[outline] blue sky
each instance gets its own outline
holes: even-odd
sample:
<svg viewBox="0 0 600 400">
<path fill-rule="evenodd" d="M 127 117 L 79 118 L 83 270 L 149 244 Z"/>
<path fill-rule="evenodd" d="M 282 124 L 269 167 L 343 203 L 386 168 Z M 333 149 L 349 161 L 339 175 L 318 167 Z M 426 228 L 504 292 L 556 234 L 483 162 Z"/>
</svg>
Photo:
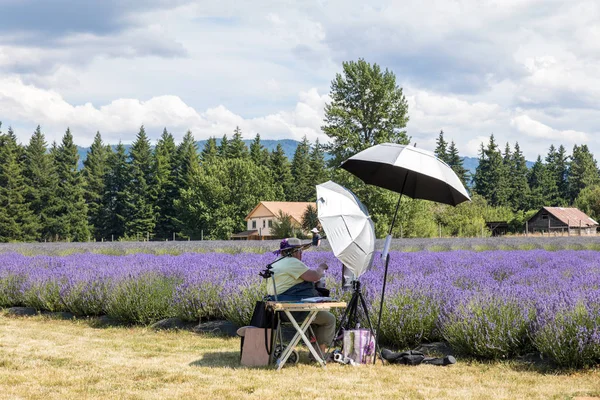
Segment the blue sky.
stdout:
<svg viewBox="0 0 600 400">
<path fill-rule="evenodd" d="M 60 139 L 69 125 L 78 145 L 88 146 L 98 129 L 107 143 L 131 142 L 142 123 L 153 141 L 157 139 L 166 125 L 179 141 L 188 128 L 198 140 L 229 134 L 239 125 L 247 139 L 259 132 L 264 139 L 328 140 L 320 129 L 331 82 L 344 61 L 362 58 L 393 71 L 409 102 L 408 133 L 420 147 L 433 149 L 438 132 L 443 129 L 447 140 L 454 140 L 462 155 L 475 156 L 480 145 L 493 133 L 500 146 L 518 141 L 528 160 L 547 153 L 550 144 L 564 144 L 570 154 L 574 144 L 587 144 L 599 158 L 600 84 L 600 5 L 597 1 L 515 0 L 414 0 L 379 2 L 333 1 L 240 1 L 134 0 L 0 0 L 0 119 L 5 130 L 10 124 L 24 144 L 39 123 L 49 142 Z"/>
</svg>

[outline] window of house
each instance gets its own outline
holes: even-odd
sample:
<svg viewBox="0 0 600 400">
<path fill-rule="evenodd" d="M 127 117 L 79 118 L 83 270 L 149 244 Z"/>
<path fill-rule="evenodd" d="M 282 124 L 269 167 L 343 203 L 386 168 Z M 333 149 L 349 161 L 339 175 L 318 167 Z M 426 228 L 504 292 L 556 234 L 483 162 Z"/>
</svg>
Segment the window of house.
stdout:
<svg viewBox="0 0 600 400">
<path fill-rule="evenodd" d="M 548 214 L 542 214 L 542 219 L 546 220 L 547 218 L 548 220 Z"/>
<path fill-rule="evenodd" d="M 268 220 L 268 227 L 271 228 L 272 228 L 272 220 Z"/>
<path fill-rule="evenodd" d="M 252 229 L 256 229 L 256 220 L 253 220 L 252 223 Z"/>
<path fill-rule="evenodd" d="M 263 228 L 267 227 L 266 226 L 266 220 L 263 220 Z"/>
</svg>

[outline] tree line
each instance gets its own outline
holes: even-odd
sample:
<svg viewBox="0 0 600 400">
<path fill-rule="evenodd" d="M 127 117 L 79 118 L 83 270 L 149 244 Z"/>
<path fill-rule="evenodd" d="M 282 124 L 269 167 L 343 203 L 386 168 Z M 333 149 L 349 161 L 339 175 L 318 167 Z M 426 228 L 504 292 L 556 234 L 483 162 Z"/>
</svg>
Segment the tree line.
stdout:
<svg viewBox="0 0 600 400">
<path fill-rule="evenodd" d="M 286 156 L 280 144 L 271 152 L 262 145 L 259 133 L 249 147 L 243 142 L 241 129 L 236 128 L 231 139 L 225 134 L 218 145 L 215 137 L 210 138 L 203 149 L 199 149 L 191 132 L 187 132 L 180 143 L 176 144 L 173 135 L 165 129 L 153 148 L 142 125 L 128 153 L 122 143 L 114 147 L 104 143 L 100 133 L 96 134 L 82 169 L 78 169 L 79 158 L 71 131 L 67 129 L 60 143 L 48 146 L 39 125 L 26 146 L 19 144 L 12 128 L 0 135 L 0 241 L 73 241 L 135 239 L 156 239 L 190 238 L 225 239 L 232 233 L 245 229 L 244 217 L 261 200 L 294 201 L 315 201 L 314 185 L 328 180 L 323 147 L 318 141 L 311 143 L 305 137 L 299 144 L 291 161 Z"/>
<path fill-rule="evenodd" d="M 0 129 L 0 241 L 66 241 L 193 238 L 228 239 L 231 234 L 246 229 L 244 218 L 260 201 L 316 201 L 315 185 L 331 179 L 352 190 L 368 207 L 379 237 L 387 234 L 398 198 L 396 193 L 368 185 L 338 167 L 343 160 L 375 144 L 388 142 L 408 145 L 412 142 L 405 130 L 409 118 L 407 102 L 393 72 L 360 59 L 342 63 L 343 70 L 331 82 L 330 103 L 326 105 L 322 130 L 330 139 L 328 143 L 310 143 L 305 136 L 297 147 L 292 159 L 288 160 L 280 144 L 272 152 L 263 147 L 258 133 L 249 147 L 244 143 L 241 130 L 237 127 L 230 138 L 225 134 L 219 143 L 211 136 L 200 150 L 191 132 L 187 132 L 179 144 L 165 127 L 154 148 L 142 125 L 128 153 L 122 143 L 112 146 L 104 143 L 100 133 L 96 134 L 82 169 L 78 169 L 78 152 L 68 128 L 60 143 L 48 145 L 39 125 L 26 145 L 19 144 L 11 127 L 5 134 Z M 436 141 L 435 154 L 449 165 L 471 192 L 473 202 L 453 207 L 404 197 L 400 205 L 398 222 L 393 233 L 396 237 L 477 236 L 490 234 L 484 227 L 486 221 L 508 221 L 513 231 L 523 230 L 524 221 L 543 206 L 576 206 L 594 218 L 600 217 L 600 176 L 595 159 L 586 145 L 575 145 L 570 156 L 563 146 L 551 146 L 545 158 L 540 157 L 529 169 L 518 143 L 501 150 L 492 134 L 487 145 L 481 144 L 478 167 L 472 177 L 465 169 L 454 141 L 447 142 L 442 130 Z M 314 214 L 311 219 L 307 226 L 315 225 Z M 286 225 L 284 220 L 274 225 Z"/>
</svg>

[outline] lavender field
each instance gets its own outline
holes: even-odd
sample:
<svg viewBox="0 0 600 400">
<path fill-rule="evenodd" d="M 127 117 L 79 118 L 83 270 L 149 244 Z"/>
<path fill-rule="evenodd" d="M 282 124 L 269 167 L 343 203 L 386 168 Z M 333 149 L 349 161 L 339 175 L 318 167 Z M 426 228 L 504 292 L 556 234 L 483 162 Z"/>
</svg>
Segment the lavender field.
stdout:
<svg viewBox="0 0 600 400">
<path fill-rule="evenodd" d="M 392 252 L 381 336 L 381 340 L 396 348 L 409 348 L 425 342 L 445 340 L 461 354 L 490 359 L 503 359 L 537 351 L 560 366 L 573 367 L 593 366 L 600 362 L 600 252 L 587 250 L 499 250 L 477 251 L 467 250 L 445 251 Z M 68 311 L 80 316 L 108 315 L 127 322 L 147 324 L 169 316 L 189 320 L 227 319 L 240 326 L 249 322 L 255 301 L 263 296 L 266 287 L 257 273 L 276 256 L 268 252 L 229 252 L 184 253 L 179 255 L 135 254 L 116 256 L 88 253 L 77 253 L 65 256 L 28 256 L 13 252 L 0 253 L 0 307 L 27 306 L 49 311 Z M 340 264 L 329 251 L 307 251 L 303 261 L 313 267 L 324 261 L 331 266 L 328 283 L 334 297 L 349 298 L 349 293 L 340 292 Z M 379 261 L 361 279 L 372 316 L 378 315 L 383 265 Z"/>
<path fill-rule="evenodd" d="M 76 243 L 60 242 L 38 243 L 0 243 L 0 254 L 7 253 L 17 253 L 27 255 L 50 255 L 61 256 L 79 253 L 89 253 L 111 255 L 124 255 L 142 253 L 161 255 L 179 255 L 187 253 L 208 253 L 213 252 L 234 254 L 243 253 L 263 253 L 271 251 L 279 247 L 279 240 L 249 241 L 231 241 L 207 240 L 205 241 L 148 241 L 82 242 Z M 477 251 L 500 250 L 527 250 L 542 249 L 554 251 L 559 250 L 600 250 L 600 237 L 596 236 L 514 236 L 471 238 L 412 238 L 392 239 L 391 249 L 404 252 L 467 250 Z M 310 251 L 331 251 L 328 241 L 324 239 L 320 247 Z M 382 249 L 384 242 L 382 238 L 376 241 L 376 249 Z"/>
</svg>

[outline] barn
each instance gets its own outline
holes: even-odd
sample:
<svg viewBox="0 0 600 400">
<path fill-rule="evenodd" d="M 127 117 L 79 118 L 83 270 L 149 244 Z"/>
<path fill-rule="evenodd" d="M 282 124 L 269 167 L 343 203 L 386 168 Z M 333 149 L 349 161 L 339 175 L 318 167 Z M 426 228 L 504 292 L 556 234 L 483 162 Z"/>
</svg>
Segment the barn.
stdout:
<svg viewBox="0 0 600 400">
<path fill-rule="evenodd" d="M 595 235 L 599 224 L 580 210 L 576 208 L 552 207 L 543 207 L 533 216 L 527 222 L 527 233 L 539 233 L 585 235 Z"/>
</svg>

